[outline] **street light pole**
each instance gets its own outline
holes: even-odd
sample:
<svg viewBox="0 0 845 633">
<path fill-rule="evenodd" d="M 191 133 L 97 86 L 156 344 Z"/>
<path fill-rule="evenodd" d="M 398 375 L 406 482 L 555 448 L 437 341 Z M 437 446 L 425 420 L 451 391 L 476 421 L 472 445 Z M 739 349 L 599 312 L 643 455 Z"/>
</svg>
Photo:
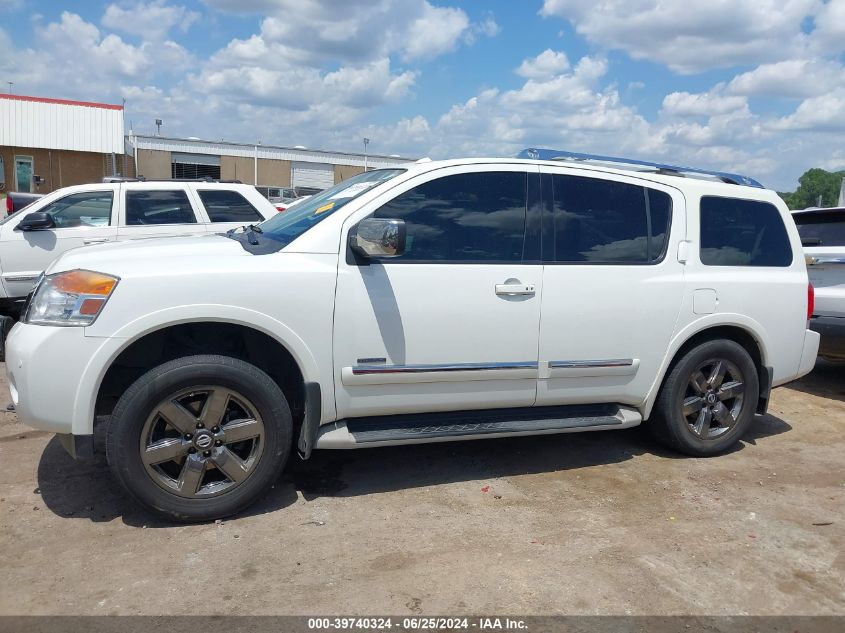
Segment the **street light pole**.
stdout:
<svg viewBox="0 0 845 633">
<path fill-rule="evenodd" d="M 364 151 L 364 169 L 365 173 L 368 169 L 367 160 L 367 150 L 370 139 L 365 137 L 364 139 L 363 137 Z"/>
</svg>

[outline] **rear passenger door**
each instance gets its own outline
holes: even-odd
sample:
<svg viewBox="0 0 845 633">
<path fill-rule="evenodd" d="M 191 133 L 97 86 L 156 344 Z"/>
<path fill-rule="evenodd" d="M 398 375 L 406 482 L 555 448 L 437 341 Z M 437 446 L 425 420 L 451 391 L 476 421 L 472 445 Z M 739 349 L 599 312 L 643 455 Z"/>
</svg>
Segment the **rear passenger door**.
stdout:
<svg viewBox="0 0 845 633">
<path fill-rule="evenodd" d="M 611 402 L 632 405 L 641 402 L 656 376 L 675 328 L 684 293 L 684 267 L 678 260 L 678 243 L 685 238 L 685 200 L 677 190 L 637 178 L 600 173 L 585 176 L 583 170 L 543 167 L 543 294 L 540 325 L 538 405 Z"/>
<path fill-rule="evenodd" d="M 233 190 L 217 189 L 197 189 L 197 194 L 204 208 L 209 220 L 208 231 L 213 232 L 223 232 L 246 225 L 260 223 L 265 219 L 252 203 L 245 198 L 241 193 Z"/>
<path fill-rule="evenodd" d="M 131 239 L 180 235 L 201 234 L 206 232 L 205 226 L 192 201 L 186 187 L 166 187 L 156 183 L 126 183 L 121 201 L 120 220 L 118 231 L 118 239 Z"/>
</svg>

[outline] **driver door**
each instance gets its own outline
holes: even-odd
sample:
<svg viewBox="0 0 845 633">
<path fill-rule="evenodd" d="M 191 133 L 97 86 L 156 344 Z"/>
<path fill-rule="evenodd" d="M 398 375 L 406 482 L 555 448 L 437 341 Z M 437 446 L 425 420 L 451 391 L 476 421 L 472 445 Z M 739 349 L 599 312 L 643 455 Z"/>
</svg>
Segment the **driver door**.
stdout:
<svg viewBox="0 0 845 633">
<path fill-rule="evenodd" d="M 60 198 L 39 209 L 30 208 L 20 212 L 20 217 L 4 224 L 0 233 L 0 266 L 3 284 L 10 299 L 25 298 L 36 279 L 58 256 L 72 248 L 115 240 L 117 234 L 114 209 L 115 194 L 113 188 L 88 191 L 76 191 Z M 17 228 L 20 220 L 34 210 L 44 212 L 52 216 L 56 227 L 25 232 Z"/>
</svg>

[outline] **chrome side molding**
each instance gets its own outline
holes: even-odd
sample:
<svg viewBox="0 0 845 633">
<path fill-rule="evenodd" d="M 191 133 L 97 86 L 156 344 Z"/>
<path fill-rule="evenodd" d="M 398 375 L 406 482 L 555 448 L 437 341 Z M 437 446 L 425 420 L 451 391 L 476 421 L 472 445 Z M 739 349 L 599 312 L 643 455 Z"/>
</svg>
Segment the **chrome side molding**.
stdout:
<svg viewBox="0 0 845 633">
<path fill-rule="evenodd" d="M 634 365 L 634 359 L 600 359 L 596 360 L 561 360 L 549 362 L 549 367 L 554 369 L 558 368 L 575 369 L 591 368 L 612 367 L 628 367 Z"/>
<path fill-rule="evenodd" d="M 357 365 L 352 368 L 352 375 L 399 374 L 407 374 L 441 372 L 456 372 L 525 369 L 538 369 L 538 362 L 502 362 L 498 363 L 468 363 L 434 364 L 398 365 Z"/>
</svg>

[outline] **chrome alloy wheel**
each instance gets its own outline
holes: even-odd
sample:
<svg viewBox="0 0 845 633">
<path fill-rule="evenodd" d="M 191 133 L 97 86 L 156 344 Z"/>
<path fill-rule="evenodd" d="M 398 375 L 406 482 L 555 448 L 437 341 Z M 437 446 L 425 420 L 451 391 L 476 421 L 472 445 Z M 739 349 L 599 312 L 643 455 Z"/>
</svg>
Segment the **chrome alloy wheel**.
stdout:
<svg viewBox="0 0 845 633">
<path fill-rule="evenodd" d="M 682 413 L 688 425 L 690 432 L 700 439 L 712 440 L 729 431 L 736 423 L 743 406 L 745 383 L 744 378 L 736 365 L 723 359 L 711 359 L 701 364 L 690 376 L 682 405 Z"/>
<path fill-rule="evenodd" d="M 147 473 L 162 488 L 181 497 L 192 498 L 208 498 L 230 491 L 245 481 L 255 470 L 264 450 L 264 425 L 254 405 L 238 392 L 219 386 L 198 386 L 174 393 L 160 402 L 147 419 L 141 433 L 140 444 L 141 458 Z"/>
</svg>

